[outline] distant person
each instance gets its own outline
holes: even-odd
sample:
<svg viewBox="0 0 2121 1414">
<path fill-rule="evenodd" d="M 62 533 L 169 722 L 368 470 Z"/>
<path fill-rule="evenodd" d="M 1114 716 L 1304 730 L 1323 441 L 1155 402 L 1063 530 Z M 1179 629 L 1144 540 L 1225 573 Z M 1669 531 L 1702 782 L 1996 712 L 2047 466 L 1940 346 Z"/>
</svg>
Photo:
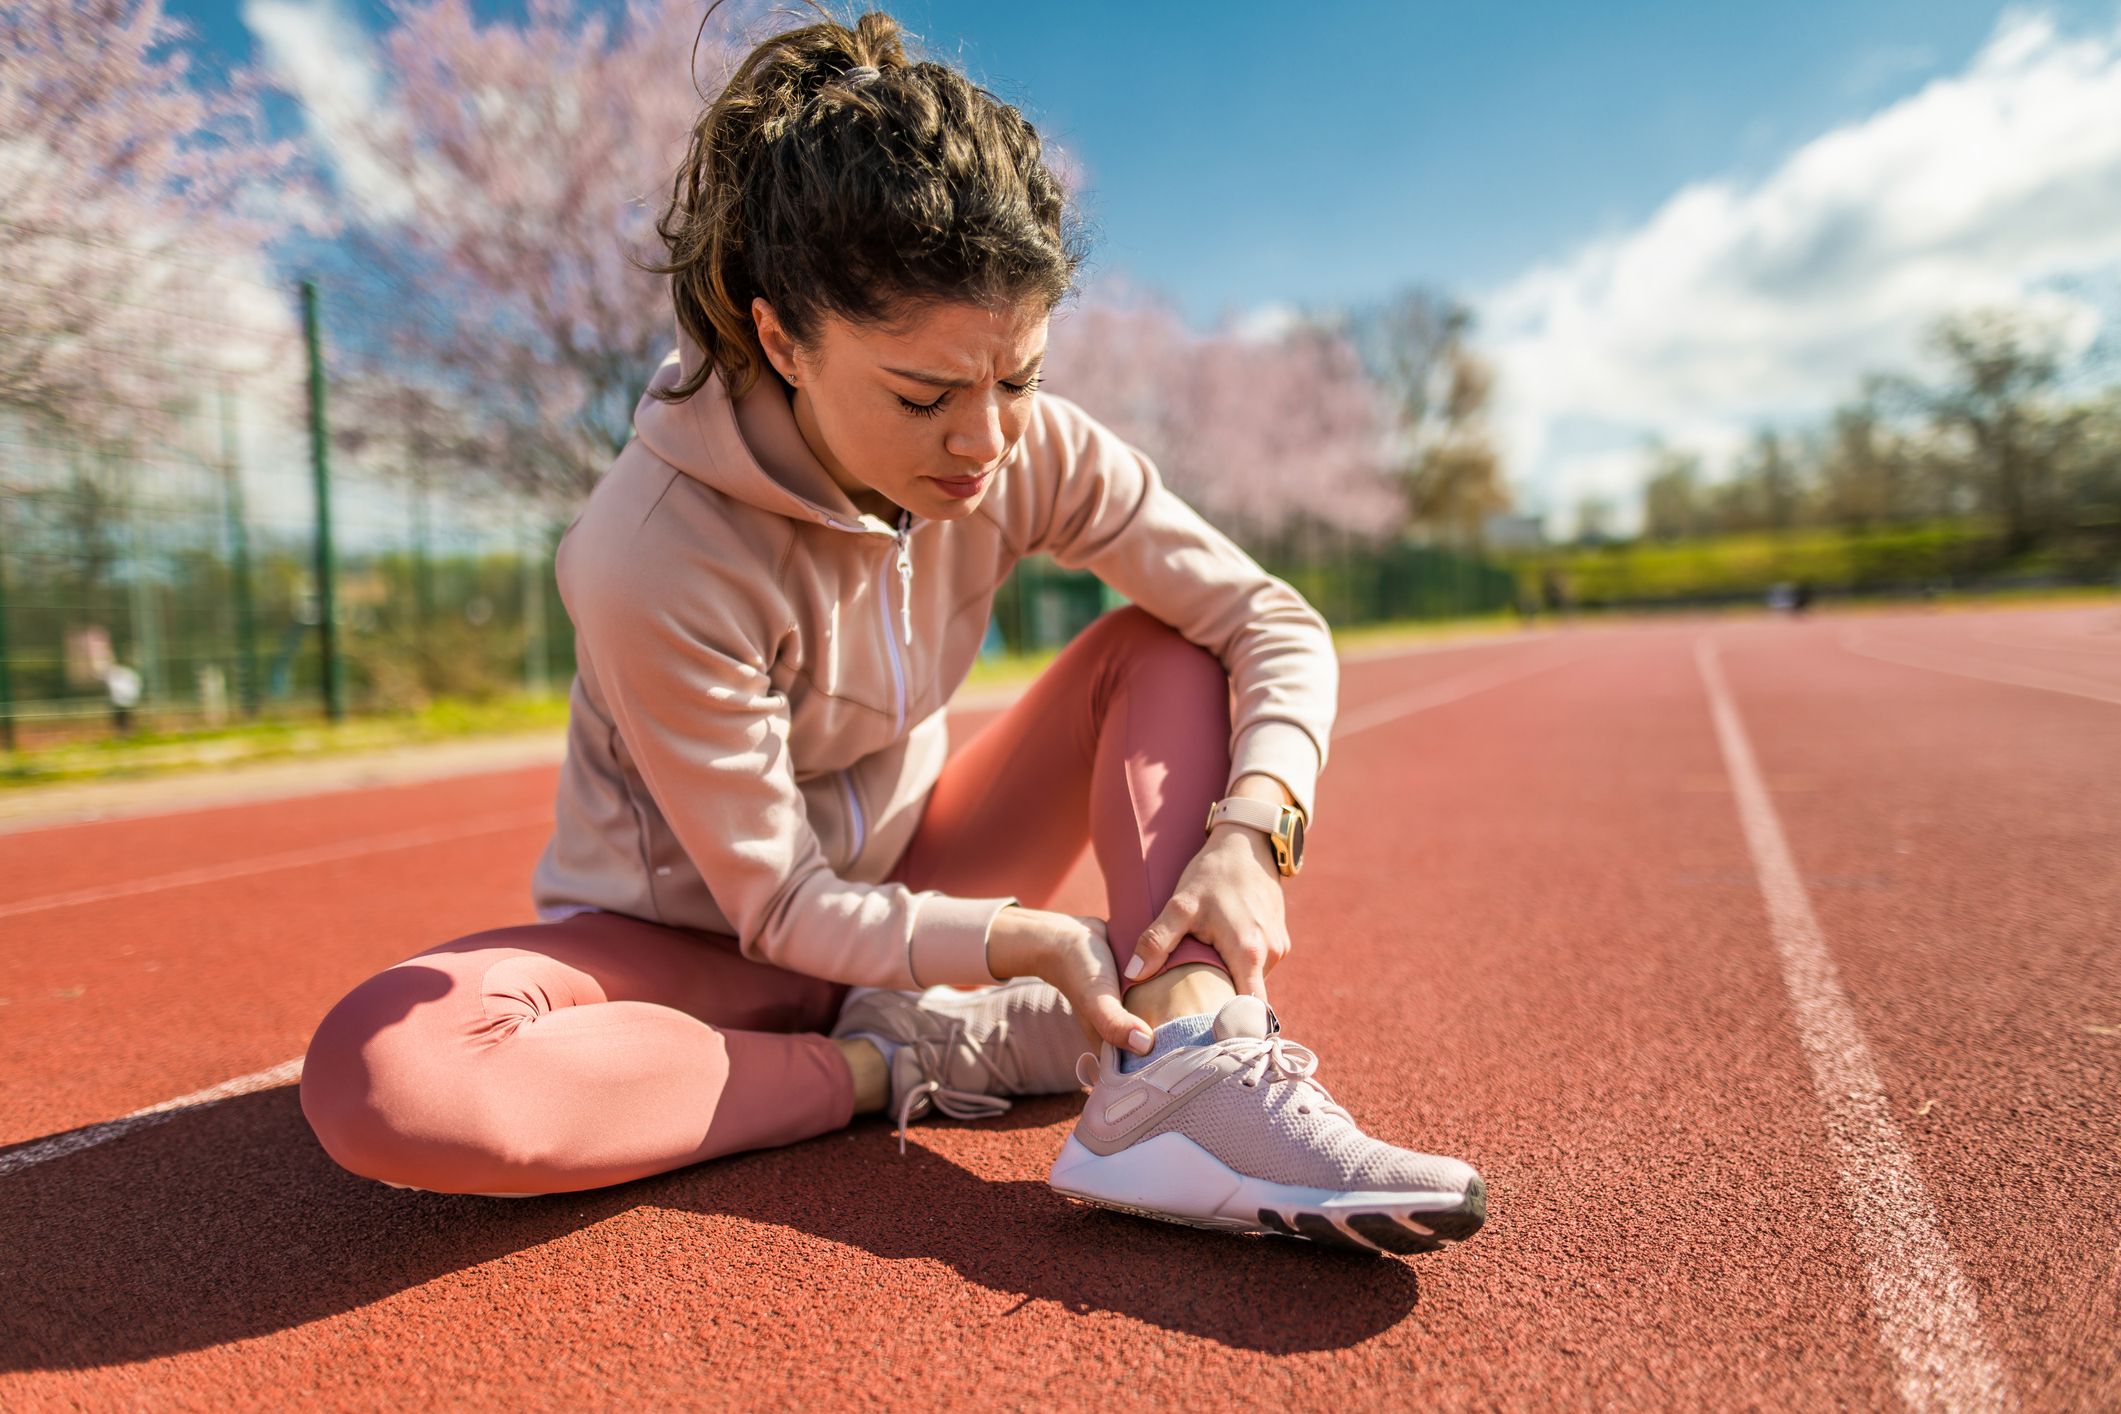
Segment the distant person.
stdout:
<svg viewBox="0 0 2121 1414">
<path fill-rule="evenodd" d="M 1812 601 L 1813 591 L 1809 580 L 1799 578 L 1792 587 L 1791 598 L 1791 609 L 1794 615 L 1802 616 L 1808 609 Z"/>
<path fill-rule="evenodd" d="M 1481 1227 L 1486 1191 L 1473 1167 L 1370 1138 L 1316 1077 L 1317 1054 L 1282 1034 L 1265 978 L 1287 950 L 1282 888 L 1299 869 L 1332 723 L 1337 660 L 1324 618 L 1165 488 L 1153 463 L 1071 401 L 1036 393 L 1051 314 L 1084 256 L 1033 127 L 951 66 L 908 61 L 895 20 L 873 13 L 782 33 L 753 50 L 700 120 L 663 218 L 679 338 L 635 410 L 635 429 L 560 544 L 556 574 L 581 647 L 555 829 L 533 878 L 540 921 L 442 942 L 360 983 L 323 1018 L 305 1055 L 301 1104 L 326 1152 L 350 1171 L 403 1187 L 512 1196 L 593 1188 L 838 1130 L 860 1112 L 971 1117 L 1006 1110 L 1009 1096 L 1093 1090 L 1048 1179 L 1060 1193 L 1179 1222 L 1399 1251 L 1431 1249 Z M 1038 552 L 1087 568 L 1135 602 L 1098 617 L 1015 703 L 947 761 L 943 706 L 975 657 L 1003 574 Z M 1108 865 L 1109 919 L 1039 909 L 1090 846 Z"/>
<path fill-rule="evenodd" d="M 120 736 L 129 736 L 133 730 L 133 711 L 141 701 L 143 684 L 139 672 L 124 664 L 114 662 L 104 672 L 104 682 L 111 708 L 114 733 Z"/>
</svg>

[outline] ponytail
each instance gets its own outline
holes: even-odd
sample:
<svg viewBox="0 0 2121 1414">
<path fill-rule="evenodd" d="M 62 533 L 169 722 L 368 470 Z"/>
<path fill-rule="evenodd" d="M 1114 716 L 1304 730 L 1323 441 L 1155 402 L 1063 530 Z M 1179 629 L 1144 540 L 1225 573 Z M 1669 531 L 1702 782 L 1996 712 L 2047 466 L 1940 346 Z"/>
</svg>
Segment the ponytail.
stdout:
<svg viewBox="0 0 2121 1414">
<path fill-rule="evenodd" d="M 1035 302 L 1049 313 L 1068 295 L 1085 254 L 1060 184 L 1043 159 L 1039 134 L 1020 113 L 945 64 L 909 61 L 896 20 L 872 10 L 849 28 L 831 20 L 779 34 L 753 48 L 697 121 L 668 205 L 656 223 L 669 260 L 646 268 L 669 276 L 678 324 L 708 355 L 700 369 L 655 395 L 674 402 L 689 397 L 717 370 L 732 398 L 742 396 L 771 367 L 758 343 L 751 302 L 763 296 L 799 345 L 814 344 L 828 315 L 864 325 L 893 325 L 928 305 L 962 300 L 1000 309 Z"/>
</svg>

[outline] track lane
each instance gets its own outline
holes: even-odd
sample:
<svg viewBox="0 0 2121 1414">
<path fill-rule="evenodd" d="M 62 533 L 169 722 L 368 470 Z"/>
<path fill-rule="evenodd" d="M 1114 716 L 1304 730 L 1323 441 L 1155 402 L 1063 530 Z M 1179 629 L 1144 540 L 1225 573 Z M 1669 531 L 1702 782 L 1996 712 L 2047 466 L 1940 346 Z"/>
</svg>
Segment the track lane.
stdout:
<svg viewBox="0 0 2121 1414">
<path fill-rule="evenodd" d="M 2121 770 L 2121 705 L 1970 678 L 1915 671 L 1842 652 L 1823 623 L 1784 632 L 1766 625 L 1727 634 L 1729 676 L 1747 709 L 1764 769 L 1812 786 L 1778 795 L 1798 860 L 1824 882 L 1813 898 L 1913 1154 L 2026 1408 L 2110 1407 L 2121 1395 L 2121 1153 Z"/>
<path fill-rule="evenodd" d="M 293 1386 L 324 1402 L 365 1402 L 384 1380 L 397 1400 L 563 1403 L 720 1397 L 741 1405 L 892 1398 L 1128 1407 L 1209 1398 L 1365 1407 L 1710 1403 L 1737 1386 L 1769 1403 L 1809 1404 L 1829 1390 L 1865 1404 L 1890 1395 L 1774 977 L 1757 901 L 1739 888 L 1710 908 L 1674 892 L 1672 875 L 1736 873 L 1744 856 L 1728 800 L 1700 787 L 1716 759 L 1682 634 L 1601 640 L 1597 654 L 1361 732 L 1321 784 L 1322 851 L 1289 901 L 1299 951 L 1273 980 L 1293 1037 L 1318 1044 L 1332 1090 L 1383 1137 L 1475 1158 L 1495 1185 L 1492 1229 L 1441 1260 L 1371 1262 L 1284 1244 L 1248 1243 L 1063 1204 L 1042 1183 L 1074 1102 L 1028 1101 L 999 1124 L 922 1126 L 904 1163 L 881 1124 L 601 1191 L 508 1203 L 400 1193 L 341 1174 L 314 1149 L 286 1088 L 246 1096 L 0 1183 L 0 1221 L 29 1238 L 14 1260 L 44 1275 L 6 1348 L 28 1353 L 26 1373 L 1 1379 L 24 1394 L 141 1400 L 190 1388 L 223 1399 Z"/>
<path fill-rule="evenodd" d="M 1333 1092 L 1384 1138 L 1472 1157 L 1495 1186 L 1490 1231 L 1443 1257 L 1372 1264 L 1057 1205 L 1041 1179 L 1074 1109 L 1066 1099 L 1025 1102 L 998 1124 L 917 1126 L 907 1162 L 879 1125 L 597 1192 L 507 1203 L 399 1193 L 343 1175 L 316 1152 L 287 1088 L 245 1096 L 0 1183 L 12 1272 L 39 1275 L 0 1326 L 0 1401 L 222 1404 L 232 1401 L 401 1402 L 836 1401 L 1152 1404 L 1211 1400 L 1400 1407 L 1891 1404 L 1894 1378 L 1877 1336 L 1690 652 L 1692 628 L 1676 626 L 1574 640 L 1583 657 L 1352 735 L 1321 782 L 1319 855 L 1288 895 L 1298 950 L 1272 980 L 1292 1037 L 1318 1045 Z M 1847 763 L 1786 753 L 1779 739 L 1761 762 L 1778 807 L 1837 792 Z M 1785 639 L 1731 676 L 1757 732 L 1756 690 L 1802 700 L 1813 669 Z M 1841 854 L 1808 847 L 1796 823 L 1792 841 L 1831 945 L 1842 946 L 1828 903 L 1859 890 Z M 1876 663 L 1858 693 L 1820 682 L 1832 711 L 1889 702 L 1931 676 Z M 1344 713 L 1435 681 L 1399 659 L 1376 677 L 1344 675 Z M 311 947 L 324 977 L 372 942 L 327 919 Z M 457 865 L 519 911 L 527 862 Z M 286 955 L 285 939 L 232 948 L 220 985 Z M 2082 1394 L 2066 1370 L 2033 1393 Z M 361 974 L 312 985 L 326 1004 Z M 2064 1340 L 2061 1311 L 2030 1339 Z"/>
</svg>

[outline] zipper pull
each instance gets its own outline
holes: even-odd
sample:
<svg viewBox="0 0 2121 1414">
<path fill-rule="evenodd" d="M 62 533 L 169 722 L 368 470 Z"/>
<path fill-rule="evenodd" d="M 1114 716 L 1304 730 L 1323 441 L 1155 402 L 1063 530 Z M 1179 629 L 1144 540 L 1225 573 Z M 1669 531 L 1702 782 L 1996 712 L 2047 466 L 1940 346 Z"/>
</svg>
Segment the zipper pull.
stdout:
<svg viewBox="0 0 2121 1414">
<path fill-rule="evenodd" d="M 910 534 L 914 516 L 909 510 L 903 514 L 897 540 L 897 567 L 901 590 L 902 628 L 905 647 L 910 647 L 912 642 L 911 631 L 910 604 L 913 570 L 910 552 Z"/>
<path fill-rule="evenodd" d="M 902 625 L 905 646 L 910 647 L 912 642 L 911 632 L 910 603 L 913 570 L 909 555 L 903 548 L 897 565 L 901 588 Z"/>
</svg>

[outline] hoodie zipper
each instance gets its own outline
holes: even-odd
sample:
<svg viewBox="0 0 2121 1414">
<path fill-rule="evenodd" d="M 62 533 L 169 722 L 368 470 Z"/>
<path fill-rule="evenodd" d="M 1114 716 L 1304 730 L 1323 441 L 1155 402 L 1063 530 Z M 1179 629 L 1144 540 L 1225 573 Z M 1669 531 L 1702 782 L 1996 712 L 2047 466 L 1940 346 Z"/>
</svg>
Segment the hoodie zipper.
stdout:
<svg viewBox="0 0 2121 1414">
<path fill-rule="evenodd" d="M 900 605 L 905 645 L 911 647 L 910 602 L 913 570 L 910 551 L 910 534 L 915 519 L 910 511 L 902 511 L 900 526 L 894 536 L 895 553 L 892 561 L 883 567 L 884 578 L 879 602 L 887 644 L 890 651 L 895 687 L 895 703 L 894 738 L 903 727 L 906 705 L 905 670 L 898 639 L 893 633 L 890 621 L 890 595 L 889 578 L 895 567 L 900 589 Z"/>
</svg>

